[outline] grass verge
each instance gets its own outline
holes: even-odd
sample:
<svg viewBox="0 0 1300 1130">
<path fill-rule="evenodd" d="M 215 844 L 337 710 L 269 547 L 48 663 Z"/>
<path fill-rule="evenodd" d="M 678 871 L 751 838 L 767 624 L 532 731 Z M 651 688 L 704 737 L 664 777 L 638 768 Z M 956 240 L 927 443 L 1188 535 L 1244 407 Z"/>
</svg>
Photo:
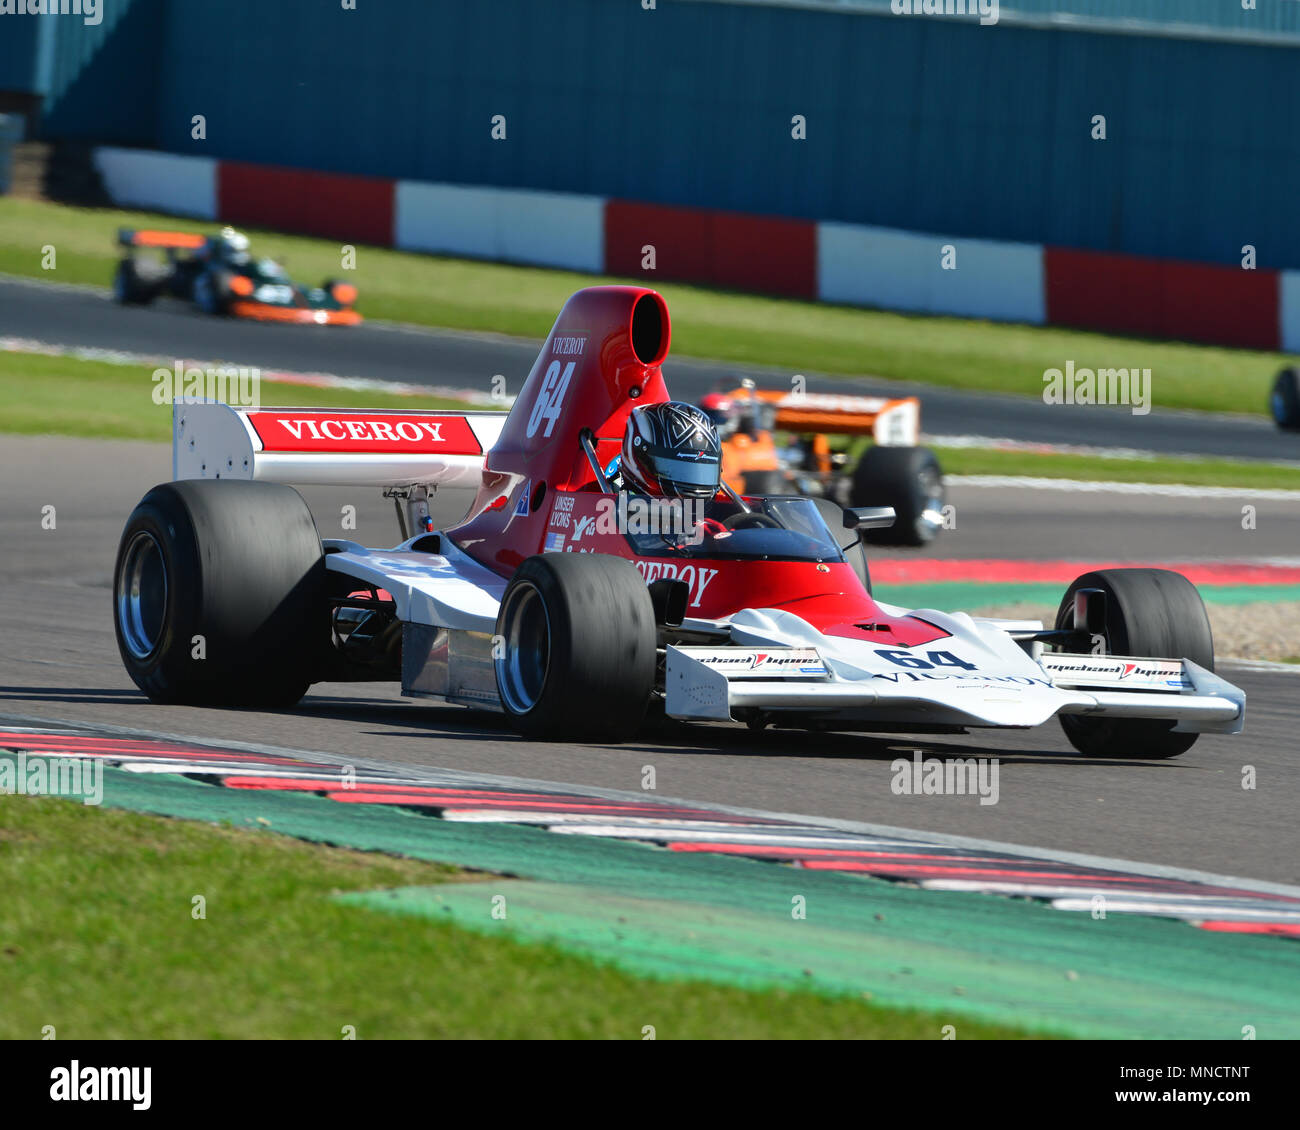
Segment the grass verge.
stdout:
<svg viewBox="0 0 1300 1130">
<path fill-rule="evenodd" d="M 0 351 L 0 431 L 24 434 L 57 434 L 86 437 L 170 441 L 170 407 L 153 402 L 152 367 L 72 357 Z M 1300 467 L 1213 460 L 1146 459 L 1130 460 L 961 447 L 936 449 L 947 474 L 989 474 L 1173 484 L 1300 489 Z M 428 396 L 311 387 L 263 381 L 261 398 L 265 404 L 301 407 L 364 408 L 373 410 L 466 409 L 463 402 Z"/>
<path fill-rule="evenodd" d="M 60 1038 L 341 1038 L 345 1026 L 354 1026 L 357 1038 L 642 1038 L 642 1025 L 653 1024 L 660 1038 L 934 1038 L 942 1024 L 936 1017 L 796 992 L 753 992 L 696 982 L 650 982 L 552 947 L 475 934 L 449 924 L 396 917 L 332 900 L 332 893 L 472 879 L 446 866 L 303 843 L 271 833 L 94 808 L 63 799 L 0 796 L 0 885 L 6 909 L 0 922 L 0 1038 L 36 1038 L 51 1024 Z M 966 1020 L 963 1038 L 1018 1038 L 1023 1032 Z M 192 918 L 193 898 L 204 896 L 206 918 Z"/>
<path fill-rule="evenodd" d="M 0 431 L 24 434 L 58 434 L 87 437 L 169 441 L 171 434 L 171 405 L 154 402 L 153 367 L 41 354 L 0 351 Z M 265 404 L 301 407 L 362 408 L 377 410 L 413 410 L 425 408 L 467 409 L 466 403 L 434 397 L 281 384 L 263 381 L 261 395 Z"/>
<path fill-rule="evenodd" d="M 873 376 L 974 390 L 1041 396 L 1044 371 L 1073 360 L 1077 367 L 1150 368 L 1154 405 L 1256 414 L 1266 412 L 1268 389 L 1284 359 L 1282 354 L 1138 339 L 1061 328 L 1010 325 L 955 318 L 913 316 L 724 292 L 656 281 L 652 274 L 644 278 L 663 292 L 674 314 L 674 353 L 741 363 L 771 364 L 791 370 Z M 562 303 L 574 290 L 605 280 L 572 272 L 450 259 L 362 246 L 349 279 L 359 285 L 361 311 L 368 317 L 439 327 L 490 331 L 536 338 L 546 335 Z M 42 201 L 10 199 L 0 211 L 0 271 L 66 282 L 108 285 L 116 256 L 115 235 L 119 226 L 151 226 L 208 232 L 215 225 L 138 212 L 79 208 Z M 282 259 L 295 277 L 310 285 L 341 273 L 338 242 L 254 230 L 254 252 Z M 57 270 L 42 270 L 42 247 L 56 248 Z"/>
</svg>

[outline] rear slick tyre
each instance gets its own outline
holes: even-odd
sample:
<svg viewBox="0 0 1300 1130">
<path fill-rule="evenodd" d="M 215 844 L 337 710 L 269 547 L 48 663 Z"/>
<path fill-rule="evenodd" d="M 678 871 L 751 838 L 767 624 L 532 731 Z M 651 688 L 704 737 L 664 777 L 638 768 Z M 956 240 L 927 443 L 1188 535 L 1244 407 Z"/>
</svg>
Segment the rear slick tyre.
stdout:
<svg viewBox="0 0 1300 1130">
<path fill-rule="evenodd" d="M 1280 429 L 1291 431 L 1300 431 L 1300 370 L 1292 367 L 1280 371 L 1275 380 L 1270 397 L 1270 408 L 1272 416 Z"/>
<path fill-rule="evenodd" d="M 156 291 L 141 278 L 134 261 L 129 258 L 119 261 L 115 272 L 112 287 L 114 300 L 121 305 L 148 305 L 152 300 Z"/>
<path fill-rule="evenodd" d="M 121 659 L 133 681 L 153 702 L 246 707 L 286 706 L 298 702 L 313 680 L 314 671 L 329 645 L 324 559 L 319 537 L 307 504 L 294 489 L 276 484 L 229 480 L 191 480 L 165 484 L 150 490 L 131 514 L 121 538 L 114 575 L 114 621 Z"/>
<path fill-rule="evenodd" d="M 922 447 L 899 447 L 874 445 L 868 449 L 852 473 L 851 502 L 855 507 L 892 506 L 896 513 L 896 521 L 892 527 L 864 531 L 863 538 L 873 544 L 919 546 L 931 544 L 942 528 L 946 492 L 938 459 L 930 449 Z"/>
</svg>

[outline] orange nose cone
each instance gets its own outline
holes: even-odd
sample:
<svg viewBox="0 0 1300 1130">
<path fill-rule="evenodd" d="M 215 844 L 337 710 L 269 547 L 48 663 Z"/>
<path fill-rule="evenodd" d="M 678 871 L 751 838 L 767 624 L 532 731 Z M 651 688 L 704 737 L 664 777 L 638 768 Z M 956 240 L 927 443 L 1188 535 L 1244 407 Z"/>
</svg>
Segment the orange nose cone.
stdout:
<svg viewBox="0 0 1300 1130">
<path fill-rule="evenodd" d="M 230 281 L 230 288 L 233 293 L 243 296 L 251 295 L 254 289 L 252 281 L 247 276 L 235 276 Z"/>
</svg>

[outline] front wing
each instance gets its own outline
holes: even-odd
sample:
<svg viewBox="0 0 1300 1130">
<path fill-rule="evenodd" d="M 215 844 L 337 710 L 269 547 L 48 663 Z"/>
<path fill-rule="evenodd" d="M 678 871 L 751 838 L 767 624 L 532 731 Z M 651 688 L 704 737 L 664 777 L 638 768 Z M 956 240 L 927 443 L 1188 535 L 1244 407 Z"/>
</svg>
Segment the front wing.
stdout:
<svg viewBox="0 0 1300 1130">
<path fill-rule="evenodd" d="M 1131 658 L 1026 651 L 1006 629 L 962 615 L 926 611 L 923 618 L 952 632 L 937 654 L 920 649 L 883 649 L 862 641 L 822 635 L 795 617 L 775 610 L 752 610 L 716 626 L 720 640 L 734 646 L 669 646 L 665 659 L 666 713 L 677 718 L 721 721 L 757 716 L 810 715 L 845 726 L 1033 727 L 1061 713 L 1172 720 L 1180 731 L 1236 733 L 1244 726 L 1245 692 L 1190 660 Z"/>
</svg>

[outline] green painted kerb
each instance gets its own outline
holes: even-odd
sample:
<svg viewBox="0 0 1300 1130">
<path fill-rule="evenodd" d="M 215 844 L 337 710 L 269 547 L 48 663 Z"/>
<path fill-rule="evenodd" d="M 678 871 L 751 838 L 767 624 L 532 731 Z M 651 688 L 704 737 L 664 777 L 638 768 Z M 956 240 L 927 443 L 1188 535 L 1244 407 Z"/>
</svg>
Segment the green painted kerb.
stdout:
<svg viewBox="0 0 1300 1130">
<path fill-rule="evenodd" d="M 445 862 L 511 876 L 493 882 L 341 896 L 380 910 L 453 920 L 466 928 L 548 941 L 651 978 L 702 978 L 749 987 L 798 985 L 830 995 L 871 993 L 875 1003 L 967 1017 L 1092 1037 L 1239 1039 L 1248 1024 L 1263 1038 L 1300 1038 L 1300 945 L 1285 939 L 1210 933 L 1179 922 L 1118 915 L 1102 920 L 996 896 L 929 891 L 867 878 L 707 854 L 678 853 L 631 842 L 550 833 L 536 827 L 450 822 L 392 807 L 343 804 L 307 795 L 218 788 L 163 774 L 105 770 L 104 803 L 137 811 L 270 829 L 302 839 Z"/>
</svg>

